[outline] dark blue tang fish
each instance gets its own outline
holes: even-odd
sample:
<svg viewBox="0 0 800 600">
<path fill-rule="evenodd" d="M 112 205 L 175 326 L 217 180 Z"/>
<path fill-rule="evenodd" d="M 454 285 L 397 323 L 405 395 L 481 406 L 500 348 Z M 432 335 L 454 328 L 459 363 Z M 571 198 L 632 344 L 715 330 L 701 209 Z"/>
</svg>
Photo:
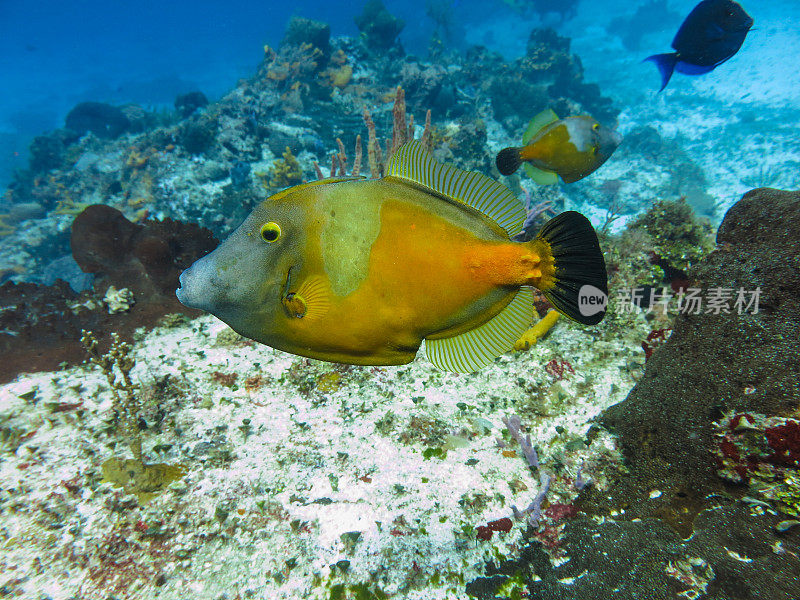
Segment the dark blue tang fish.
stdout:
<svg viewBox="0 0 800 600">
<path fill-rule="evenodd" d="M 740 48 L 754 21 L 739 4 L 730 0 L 702 0 L 691 12 L 683 22 L 672 43 L 672 47 L 677 52 L 653 55 L 644 60 L 656 63 L 662 78 L 662 85 L 659 91 L 665 89 L 674 70 L 689 75 L 698 75 L 707 73 L 733 56 Z"/>
</svg>

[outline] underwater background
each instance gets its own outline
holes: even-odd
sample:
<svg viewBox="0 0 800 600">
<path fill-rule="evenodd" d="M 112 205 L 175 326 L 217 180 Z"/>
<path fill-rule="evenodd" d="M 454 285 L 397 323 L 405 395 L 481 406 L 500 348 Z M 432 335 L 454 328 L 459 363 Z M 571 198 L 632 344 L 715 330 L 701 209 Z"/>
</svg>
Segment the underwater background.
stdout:
<svg viewBox="0 0 800 600">
<path fill-rule="evenodd" d="M 704 75 L 673 74 L 666 88 L 650 56 L 666 52 L 696 1 L 476 0 L 258 3 L 234 2 L 0 2 L 0 505 L 0 597 L 43 599 L 99 598 L 541 599 L 800 599 L 800 139 L 799 2 L 742 3 L 754 23 L 739 51 Z M 182 305 L 174 295 L 182 272 L 228 237 L 262 200 L 288 187 L 330 176 L 385 175 L 392 146 L 419 139 L 434 160 L 481 173 L 505 184 L 524 207 L 532 234 L 559 212 L 578 211 L 591 220 L 605 258 L 609 292 L 606 318 L 593 327 L 544 317 L 554 308 L 543 294 L 533 294 L 541 323 L 534 336 L 473 374 L 438 370 L 422 352 L 407 366 L 361 366 L 324 362 L 284 353 L 241 336 L 213 316 Z M 623 138 L 606 162 L 574 183 L 539 185 L 523 170 L 502 176 L 495 160 L 501 149 L 520 146 L 530 120 L 549 108 L 560 118 L 590 115 Z"/>
</svg>

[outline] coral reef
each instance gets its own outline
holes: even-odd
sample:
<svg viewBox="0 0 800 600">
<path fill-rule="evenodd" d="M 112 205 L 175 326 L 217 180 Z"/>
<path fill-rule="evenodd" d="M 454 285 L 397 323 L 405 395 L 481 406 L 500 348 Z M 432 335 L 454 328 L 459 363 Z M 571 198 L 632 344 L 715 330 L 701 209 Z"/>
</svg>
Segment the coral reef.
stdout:
<svg viewBox="0 0 800 600">
<path fill-rule="evenodd" d="M 190 116 L 200 109 L 206 107 L 208 104 L 208 99 L 201 91 L 193 91 L 185 94 L 181 94 L 177 96 L 174 102 L 175 108 L 181 116 L 181 117 L 186 118 Z"/>
<path fill-rule="evenodd" d="M 284 38 L 281 43 L 281 47 L 290 46 L 295 46 L 297 47 L 308 46 L 315 48 L 320 52 L 321 63 L 326 64 L 331 56 L 330 31 L 330 26 L 322 22 L 297 16 L 293 16 L 288 23 Z"/>
<path fill-rule="evenodd" d="M 732 301 L 729 310 L 677 315 L 672 335 L 648 361 L 644 376 L 625 401 L 608 409 L 599 420 L 619 435 L 630 472 L 602 494 L 588 494 L 581 508 L 619 516 L 624 508 L 625 520 L 659 518 L 658 531 L 649 525 L 628 523 L 628 542 L 618 550 L 628 554 L 644 544 L 652 545 L 656 539 L 678 541 L 672 530 L 708 547 L 694 552 L 708 562 L 716 577 L 706 592 L 709 598 L 725 598 L 731 581 L 748 581 L 748 585 L 734 592 L 738 598 L 790 598 L 795 581 L 787 573 L 788 563 L 798 559 L 756 551 L 755 540 L 766 548 L 779 542 L 772 528 L 780 519 L 777 511 L 786 510 L 781 501 L 765 504 L 769 509 L 755 512 L 745 504 L 747 488 L 717 476 L 718 465 L 711 450 L 719 447 L 719 428 L 724 426 L 723 416 L 756 413 L 778 418 L 797 413 L 800 387 L 794 374 L 800 370 L 797 330 L 800 307 L 798 272 L 790 266 L 800 257 L 800 193 L 761 189 L 750 192 L 728 211 L 717 235 L 718 249 L 689 272 L 704 290 L 731 289 L 761 290 L 759 309 L 737 310 Z M 721 548 L 746 556 L 758 554 L 771 564 L 770 568 L 717 559 Z M 732 545 L 727 532 L 749 532 Z M 612 530 L 600 526 L 598 533 L 606 541 Z M 594 553 L 604 544 L 587 546 Z M 745 416 L 734 427 L 750 421 Z M 736 452 L 732 447 L 726 452 L 730 458 Z M 576 528 L 571 535 L 584 536 Z"/>
<path fill-rule="evenodd" d="M 0 273 L 16 281 L 41 279 L 49 264 L 67 254 L 70 219 L 91 204 L 110 204 L 135 222 L 154 215 L 204 223 L 220 236 L 230 231 L 255 203 L 271 192 L 239 175 L 236 165 L 249 164 L 252 172 L 269 173 L 281 161 L 287 145 L 299 163 L 291 182 L 314 177 L 314 161 L 327 166 L 332 159 L 326 148 L 338 148 L 337 138 L 350 150 L 359 136 L 367 147 L 372 130 L 376 139 L 397 138 L 393 100 L 401 83 L 408 114 L 418 117 L 418 125 L 406 120 L 407 136 L 419 137 L 424 115 L 430 110 L 432 120 L 424 122 L 435 158 L 492 174 L 494 168 L 489 146 L 504 132 L 496 128 L 496 117 L 504 116 L 508 134 L 515 139 L 530 114 L 532 104 L 530 96 L 512 113 L 502 107 L 507 98 L 522 97 L 499 83 L 511 77 L 510 85 L 534 75 L 547 104 L 593 111 L 603 99 L 586 96 L 578 60 L 570 54 L 568 40 L 552 34 L 534 33 L 524 78 L 518 72 L 523 60 L 509 64 L 496 55 L 477 49 L 428 61 L 405 55 L 397 43 L 390 52 L 372 50 L 370 44 L 387 43 L 386 34 L 395 40 L 400 24 L 377 3 L 365 8 L 364 36 L 331 38 L 328 24 L 297 17 L 290 22 L 278 50 L 267 47 L 256 73 L 212 105 L 199 91 L 176 97 L 175 112 L 150 112 L 134 105 L 119 107 L 82 105 L 74 110 L 69 124 L 83 133 L 95 128 L 116 136 L 126 118 L 126 136 L 100 138 L 104 133 L 82 136 L 68 128 L 39 137 L 32 146 L 29 168 L 17 173 L 0 206 L 0 231 L 5 243 L 0 246 Z M 364 149 L 371 174 L 380 174 L 388 154 L 382 140 L 379 146 Z M 562 79 L 576 84 L 552 97 L 546 89 Z M 40 212 L 20 219 L 15 206 L 41 206 Z M 105 116 L 121 126 L 94 124 Z M 516 181 L 509 182 L 519 192 Z"/>
<path fill-rule="evenodd" d="M 281 189 L 301 183 L 303 180 L 301 168 L 299 163 L 292 153 L 289 147 L 286 147 L 282 159 L 275 161 L 269 181 L 269 185 L 273 188 Z"/>
<path fill-rule="evenodd" d="M 96 102 L 84 102 L 75 106 L 66 116 L 65 125 L 67 129 L 72 131 L 79 135 L 84 135 L 90 132 L 101 138 L 116 138 L 130 127 L 130 122 L 121 109 L 112 105 Z"/>
<path fill-rule="evenodd" d="M 423 360 L 391 370 L 323 364 L 257 346 L 211 318 L 183 308 L 173 297 L 179 271 L 215 245 L 211 232 L 225 234 L 266 195 L 315 176 L 381 175 L 395 147 L 420 135 L 437 159 L 495 176 L 493 152 L 518 140 L 530 117 L 548 106 L 562 116 L 587 112 L 612 126 L 618 110 L 588 82 L 567 37 L 550 29 L 533 29 L 523 56 L 511 61 L 483 47 L 462 48 L 453 3 L 430 0 L 426 10 L 437 26 L 428 58 L 406 55 L 398 39 L 404 25 L 375 0 L 357 20 L 360 37 L 331 37 L 328 24 L 295 17 L 277 49 L 266 47 L 256 72 L 213 104 L 199 91 L 175 98 L 175 112 L 91 103 L 75 106 L 63 128 L 34 139 L 27 169 L 19 171 L 0 201 L 0 506 L 3 515 L 0 595 L 37 598 L 43 589 L 78 598 L 296 597 L 319 598 L 525 598 L 591 600 L 602 597 L 796 600 L 800 531 L 800 390 L 798 386 L 798 194 L 757 189 L 728 211 L 714 250 L 710 238 L 722 173 L 700 157 L 719 156 L 664 120 L 662 112 L 619 116 L 626 141 L 598 175 L 569 189 L 536 189 L 514 177 L 505 180 L 530 212 L 523 235 L 532 236 L 551 212 L 578 208 L 599 221 L 612 290 L 646 288 L 649 296 L 627 306 L 612 297 L 608 316 L 596 329 L 579 328 L 552 312 L 521 343 L 527 353 L 503 356 L 477 375 L 441 374 Z M 744 159 L 754 182 L 796 175 L 791 151 L 762 160 L 772 147 L 753 138 Z M 695 286 L 708 295 L 702 311 L 680 311 L 665 303 L 644 311 L 667 277 L 678 295 Z M 631 46 L 668 7 L 655 0 L 623 18 Z M 773 131 L 793 140 L 795 118 L 738 110 L 749 136 L 768 118 Z M 547 21 L 569 19 L 576 3 L 520 0 L 515 4 Z M 714 111 L 681 97 L 694 126 L 719 128 Z M 736 309 L 738 289 L 761 290 L 759 311 Z M 540 315 L 552 308 L 537 296 Z M 619 52 L 614 38 L 602 51 Z"/>
<path fill-rule="evenodd" d="M 530 118 L 547 108 L 551 108 L 561 117 L 587 112 L 602 122 L 613 123 L 618 113 L 608 98 L 601 96 L 598 85 L 583 82 L 583 68 L 579 58 L 570 52 L 570 39 L 557 34 L 553 29 L 532 29 L 527 45 L 526 54 L 509 65 L 505 65 L 498 56 L 483 49 L 472 50 L 473 61 L 468 63 L 469 75 L 476 85 L 485 88 L 490 97 L 495 118 L 505 123 L 510 131 L 519 130 L 520 136 Z M 483 75 L 488 71 L 496 72 L 496 76 L 487 78 Z"/>
<path fill-rule="evenodd" d="M 138 304 L 157 304 L 163 308 L 163 312 L 182 312 L 174 295 L 180 273 L 199 257 L 213 250 L 218 244 L 209 230 L 193 225 L 188 225 L 169 219 L 161 221 L 146 221 L 142 224 L 131 223 L 119 210 L 103 205 L 93 205 L 81 212 L 74 221 L 71 233 L 71 245 L 74 258 L 83 271 L 95 274 L 94 290 L 102 294 L 110 286 L 131 289 Z"/>
<path fill-rule="evenodd" d="M 102 347 L 107 346 L 111 333 L 117 333 L 125 339 L 132 339 L 135 328 L 154 325 L 170 312 L 196 316 L 199 312 L 184 308 L 175 298 L 174 291 L 178 286 L 178 274 L 195 260 L 215 247 L 217 242 L 207 229 L 168 220 L 132 224 L 118 210 L 102 205 L 94 205 L 82 212 L 75 220 L 71 235 L 74 258 L 84 271 L 95 274 L 93 289 L 77 294 L 62 280 L 50 285 L 5 282 L 0 288 L 0 381 L 8 381 L 20 373 L 54 369 L 62 364 L 74 364 L 83 360 L 80 342 L 82 329 L 95 331 Z"/>
<path fill-rule="evenodd" d="M 673 201 L 656 201 L 653 206 L 630 223 L 625 233 L 627 236 L 646 235 L 649 242 L 650 262 L 662 268 L 665 280 L 670 281 L 677 277 L 686 278 L 686 271 L 714 249 L 714 242 L 711 225 L 707 220 L 698 218 L 684 198 Z"/>
<path fill-rule="evenodd" d="M 625 401 L 607 408 L 596 421 L 617 434 L 626 462 L 607 487 L 584 486 L 557 538 L 533 535 L 517 556 L 490 561 L 484 575 L 467 584 L 467 593 L 476 598 L 508 597 L 510 588 L 519 596 L 557 600 L 590 600 L 611 595 L 635 598 L 793 599 L 798 589 L 794 572 L 800 567 L 796 512 L 800 509 L 800 427 L 797 419 L 800 395 L 797 335 L 800 280 L 792 266 L 800 255 L 800 193 L 763 189 L 752 191 L 729 210 L 717 234 L 718 249 L 690 268 L 690 276 L 707 292 L 727 288 L 761 289 L 760 307 L 737 311 L 732 298 L 730 309 L 677 314 L 673 333 L 653 351 L 642 378 Z M 488 525 L 481 530 L 487 538 L 492 532 Z M 552 369 L 559 378 L 568 371 Z"/>
<path fill-rule="evenodd" d="M 389 13 L 381 0 L 367 0 L 362 15 L 355 17 L 355 22 L 368 48 L 372 50 L 384 52 L 393 48 L 402 50 L 399 45 L 397 38 L 405 25 L 404 21 L 395 17 Z"/>
<path fill-rule="evenodd" d="M 178 132 L 177 139 L 178 143 L 189 153 L 193 155 L 197 155 L 202 154 L 209 150 L 216 141 L 218 129 L 218 123 L 213 117 L 204 115 L 190 119 L 183 124 Z"/>
</svg>

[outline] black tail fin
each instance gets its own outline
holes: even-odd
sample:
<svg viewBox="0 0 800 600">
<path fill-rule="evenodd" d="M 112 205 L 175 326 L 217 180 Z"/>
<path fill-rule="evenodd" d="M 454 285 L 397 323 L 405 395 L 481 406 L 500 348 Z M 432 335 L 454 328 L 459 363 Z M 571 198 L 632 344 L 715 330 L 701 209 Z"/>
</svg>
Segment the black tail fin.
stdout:
<svg viewBox="0 0 800 600">
<path fill-rule="evenodd" d="M 499 152 L 496 158 L 496 165 L 501 174 L 507 176 L 513 174 L 520 166 L 521 162 L 519 148 L 513 147 L 503 149 Z"/>
<path fill-rule="evenodd" d="M 542 291 L 559 312 L 583 324 L 592 325 L 599 323 L 605 315 L 608 296 L 607 274 L 604 260 L 594 228 L 586 217 L 576 211 L 569 211 L 560 214 L 545 224 L 537 237 L 546 241 L 550 245 L 554 260 L 556 282 L 554 286 Z"/>
</svg>

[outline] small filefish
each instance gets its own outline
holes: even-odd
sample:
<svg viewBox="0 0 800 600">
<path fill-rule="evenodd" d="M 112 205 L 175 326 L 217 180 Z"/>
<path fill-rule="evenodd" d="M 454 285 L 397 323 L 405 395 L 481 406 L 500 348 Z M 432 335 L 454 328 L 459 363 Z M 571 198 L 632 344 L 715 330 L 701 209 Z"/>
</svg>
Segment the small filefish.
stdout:
<svg viewBox="0 0 800 600">
<path fill-rule="evenodd" d="M 660 91 L 666 87 L 674 71 L 689 75 L 701 75 L 709 72 L 736 54 L 741 47 L 754 22 L 739 4 L 730 0 L 702 0 L 690 13 L 680 27 L 671 45 L 676 52 L 653 55 L 644 60 L 657 64 L 662 80 Z"/>
<path fill-rule="evenodd" d="M 587 218 L 576 212 L 565 212 L 546 223 L 535 239 L 518 243 L 510 238 L 520 231 L 527 212 L 520 201 L 503 185 L 483 175 L 436 163 L 417 141 L 400 146 L 388 165 L 388 175 L 380 179 L 334 178 L 291 187 L 261 202 L 229 238 L 181 274 L 177 297 L 184 305 L 209 311 L 244 336 L 286 352 L 317 359 L 359 365 L 399 365 L 413 360 L 424 339 L 426 356 L 439 368 L 457 372 L 475 371 L 511 349 L 536 318 L 531 287 L 538 287 L 560 312 L 584 324 L 597 324 L 605 315 L 605 305 L 587 310 L 586 294 L 607 298 L 606 268 L 595 232 Z"/>
<path fill-rule="evenodd" d="M 500 151 L 496 158 L 496 165 L 502 175 L 512 175 L 522 164 L 526 173 L 536 182 L 542 185 L 548 185 L 557 183 L 559 175 L 565 183 L 571 183 L 586 177 L 600 167 L 613 153 L 620 143 L 622 138 L 617 132 L 602 125 L 590 116 L 576 116 L 559 119 L 554 111 L 548 109 L 540 113 L 532 119 L 522 139 L 524 146 L 506 148 Z"/>
</svg>

